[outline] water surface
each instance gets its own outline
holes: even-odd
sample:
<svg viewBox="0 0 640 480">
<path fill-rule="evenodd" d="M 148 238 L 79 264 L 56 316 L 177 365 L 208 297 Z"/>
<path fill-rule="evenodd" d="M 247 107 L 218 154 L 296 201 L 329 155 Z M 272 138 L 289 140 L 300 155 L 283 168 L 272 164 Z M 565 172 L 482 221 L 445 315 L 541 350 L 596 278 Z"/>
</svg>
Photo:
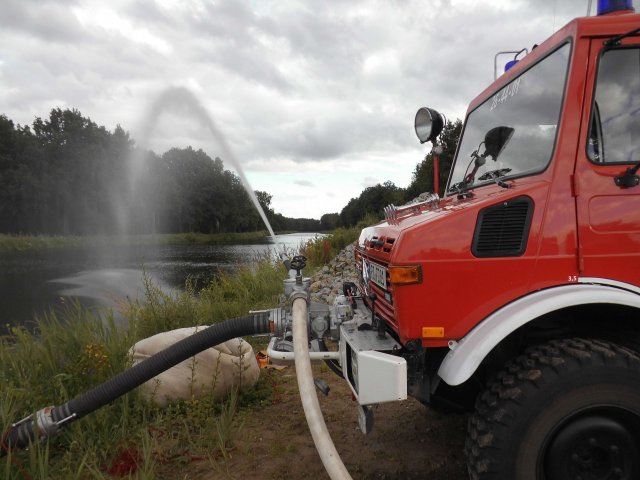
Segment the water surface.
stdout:
<svg viewBox="0 0 640 480">
<path fill-rule="evenodd" d="M 277 244 L 231 245 L 170 245 L 114 246 L 95 248 L 76 248 L 31 252 L 18 252 L 0 255 L 0 333 L 4 333 L 9 325 L 28 324 L 35 316 L 51 309 L 58 310 L 76 301 L 89 308 L 114 308 L 120 303 L 141 298 L 144 288 L 143 280 L 145 272 L 154 284 L 168 292 L 183 289 L 188 278 L 201 288 L 220 271 L 232 271 L 239 265 L 252 263 L 258 257 L 268 252 L 275 255 L 284 247 L 289 254 L 317 234 L 299 234 L 277 235 Z"/>
</svg>

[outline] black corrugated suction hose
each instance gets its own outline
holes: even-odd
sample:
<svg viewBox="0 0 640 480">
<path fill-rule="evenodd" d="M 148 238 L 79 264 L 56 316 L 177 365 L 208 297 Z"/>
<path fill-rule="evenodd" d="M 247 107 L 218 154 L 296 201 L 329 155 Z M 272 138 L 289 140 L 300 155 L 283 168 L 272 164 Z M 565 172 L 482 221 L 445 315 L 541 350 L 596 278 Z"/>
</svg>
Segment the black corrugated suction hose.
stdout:
<svg viewBox="0 0 640 480">
<path fill-rule="evenodd" d="M 42 410 L 27 420 L 14 426 L 3 435 L 0 451 L 0 457 L 8 450 L 27 447 L 30 443 L 55 434 L 60 427 L 65 426 L 109 403 L 161 373 L 204 350 L 234 338 L 258 334 L 269 333 L 269 313 L 261 312 L 248 316 L 234 318 L 208 327 L 182 340 L 163 350 L 87 392 L 79 395 L 61 406 Z"/>
</svg>

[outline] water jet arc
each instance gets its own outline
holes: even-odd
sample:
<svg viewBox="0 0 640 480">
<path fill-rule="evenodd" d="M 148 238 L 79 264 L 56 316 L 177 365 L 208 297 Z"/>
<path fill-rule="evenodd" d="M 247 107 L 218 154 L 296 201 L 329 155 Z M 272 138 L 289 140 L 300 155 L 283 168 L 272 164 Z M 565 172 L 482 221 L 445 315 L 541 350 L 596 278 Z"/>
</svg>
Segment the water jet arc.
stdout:
<svg viewBox="0 0 640 480">
<path fill-rule="evenodd" d="M 159 118 L 163 113 L 172 112 L 186 114 L 200 122 L 211 134 L 220 148 L 223 161 L 230 163 L 238 175 L 244 188 L 253 204 L 256 208 L 274 243 L 276 243 L 275 234 L 266 215 L 255 194 L 237 158 L 231 149 L 225 137 L 221 132 L 206 109 L 191 91 L 183 87 L 170 87 L 161 93 L 153 102 L 147 112 L 141 131 L 141 142 L 146 143 L 155 127 Z M 142 160 L 141 155 L 134 158 L 130 180 L 132 192 L 142 173 Z"/>
</svg>

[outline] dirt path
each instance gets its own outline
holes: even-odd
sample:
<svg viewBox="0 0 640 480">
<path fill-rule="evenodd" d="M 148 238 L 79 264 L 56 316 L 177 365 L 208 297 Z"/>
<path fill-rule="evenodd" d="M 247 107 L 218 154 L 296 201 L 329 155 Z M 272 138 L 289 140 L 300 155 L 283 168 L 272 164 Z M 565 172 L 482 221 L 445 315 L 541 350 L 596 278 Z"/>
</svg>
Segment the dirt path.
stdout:
<svg viewBox="0 0 640 480">
<path fill-rule="evenodd" d="M 328 428 L 338 451 L 354 479 L 389 480 L 397 479 L 462 480 L 467 478 L 462 451 L 464 441 L 465 419 L 462 415 L 440 414 L 412 399 L 380 405 L 375 408 L 375 422 L 373 432 L 367 436 L 362 435 L 357 425 L 356 406 L 346 383 L 324 367 L 317 366 L 314 372 L 331 386 L 331 391 L 328 397 L 320 395 L 320 402 Z M 267 372 L 276 389 L 270 404 L 244 413 L 240 416 L 241 430 L 227 462 L 221 462 L 216 472 L 204 463 L 198 465 L 199 474 L 183 478 L 278 479 L 323 479 L 328 478 L 313 444 L 304 416 L 297 388 L 293 367 L 277 372 Z"/>
</svg>

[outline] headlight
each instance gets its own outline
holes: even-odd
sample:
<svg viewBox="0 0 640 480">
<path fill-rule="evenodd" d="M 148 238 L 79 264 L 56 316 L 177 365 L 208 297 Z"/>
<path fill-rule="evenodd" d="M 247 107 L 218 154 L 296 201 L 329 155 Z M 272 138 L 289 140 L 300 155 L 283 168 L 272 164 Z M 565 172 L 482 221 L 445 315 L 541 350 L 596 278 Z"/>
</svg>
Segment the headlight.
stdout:
<svg viewBox="0 0 640 480">
<path fill-rule="evenodd" d="M 415 118 L 414 125 L 416 133 L 421 143 L 424 143 L 435 140 L 442 130 L 446 121 L 440 113 L 433 109 L 425 107 L 421 107 L 418 111 Z"/>
</svg>

